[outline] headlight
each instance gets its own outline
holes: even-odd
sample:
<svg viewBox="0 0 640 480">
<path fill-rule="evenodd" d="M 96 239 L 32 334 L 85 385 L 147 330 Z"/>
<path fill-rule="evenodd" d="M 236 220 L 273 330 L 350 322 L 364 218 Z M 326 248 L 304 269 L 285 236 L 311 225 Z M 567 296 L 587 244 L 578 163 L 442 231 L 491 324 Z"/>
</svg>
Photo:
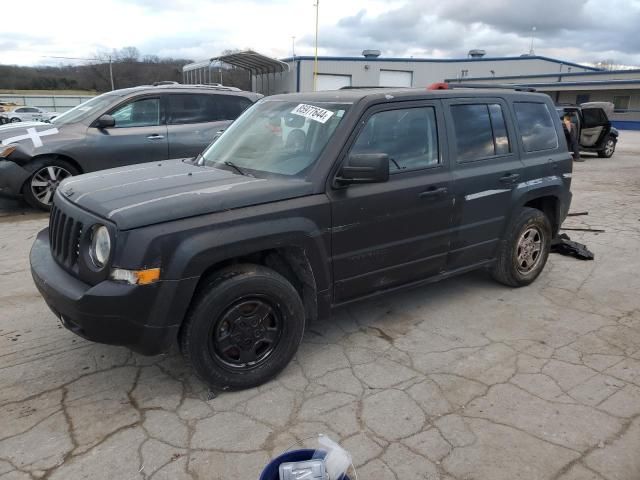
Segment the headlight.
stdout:
<svg viewBox="0 0 640 480">
<path fill-rule="evenodd" d="M 99 226 L 94 226 L 93 231 L 90 250 L 90 256 L 96 267 L 103 268 L 107 262 L 109 258 L 111 250 L 111 239 L 108 230 L 105 226 L 101 225 Z"/>
</svg>

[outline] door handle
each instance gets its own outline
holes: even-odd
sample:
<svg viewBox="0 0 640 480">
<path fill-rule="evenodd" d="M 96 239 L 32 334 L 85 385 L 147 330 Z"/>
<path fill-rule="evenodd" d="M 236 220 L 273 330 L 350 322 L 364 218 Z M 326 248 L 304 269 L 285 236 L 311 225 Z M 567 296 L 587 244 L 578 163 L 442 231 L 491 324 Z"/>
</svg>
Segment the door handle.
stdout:
<svg viewBox="0 0 640 480">
<path fill-rule="evenodd" d="M 520 174 L 506 174 L 500 178 L 500 182 L 507 184 L 512 184 L 516 182 L 520 177 Z"/>
<path fill-rule="evenodd" d="M 448 191 L 449 190 L 445 187 L 433 187 L 429 189 L 420 193 L 419 196 L 420 198 L 435 197 L 443 195 L 447 193 Z"/>
<path fill-rule="evenodd" d="M 162 135 L 157 134 L 153 134 L 148 136 L 145 138 L 152 140 L 156 140 L 162 139 L 166 138 Z"/>
</svg>

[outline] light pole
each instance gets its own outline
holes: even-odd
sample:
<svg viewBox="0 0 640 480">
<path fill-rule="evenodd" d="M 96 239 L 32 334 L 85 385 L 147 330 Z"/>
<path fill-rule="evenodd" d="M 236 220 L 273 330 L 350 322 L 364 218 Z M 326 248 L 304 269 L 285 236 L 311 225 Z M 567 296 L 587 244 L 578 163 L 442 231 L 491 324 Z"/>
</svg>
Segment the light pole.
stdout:
<svg viewBox="0 0 640 480">
<path fill-rule="evenodd" d="M 531 39 L 529 55 L 535 55 L 534 50 L 534 37 L 536 30 L 536 26 L 532 26 Z"/>
<path fill-rule="evenodd" d="M 295 58 L 295 41 L 296 37 L 294 36 L 292 36 L 292 58 Z"/>
<path fill-rule="evenodd" d="M 316 0 L 316 3 L 314 5 L 316 8 L 316 13 L 315 36 L 315 44 L 314 65 L 313 91 L 317 91 L 318 62 L 318 30 L 319 8 L 319 0 Z"/>
</svg>

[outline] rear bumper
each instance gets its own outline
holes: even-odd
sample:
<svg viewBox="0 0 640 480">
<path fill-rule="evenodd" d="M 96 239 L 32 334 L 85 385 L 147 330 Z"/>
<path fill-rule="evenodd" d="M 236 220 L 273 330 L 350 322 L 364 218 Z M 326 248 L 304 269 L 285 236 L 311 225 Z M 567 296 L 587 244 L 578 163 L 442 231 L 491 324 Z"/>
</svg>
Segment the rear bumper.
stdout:
<svg viewBox="0 0 640 480">
<path fill-rule="evenodd" d="M 141 354 L 154 355 L 167 351 L 175 340 L 197 279 L 189 279 L 177 281 L 160 281 L 149 285 L 139 286 L 110 281 L 104 281 L 92 286 L 81 281 L 68 273 L 56 263 L 50 253 L 47 228 L 39 233 L 30 253 L 31 273 L 37 288 L 54 314 L 60 318 L 64 326 L 81 337 L 100 343 L 126 346 Z"/>
<path fill-rule="evenodd" d="M 12 161 L 0 158 L 0 191 L 1 193 L 15 196 L 21 193 L 22 186 L 29 177 L 31 173 Z"/>
</svg>

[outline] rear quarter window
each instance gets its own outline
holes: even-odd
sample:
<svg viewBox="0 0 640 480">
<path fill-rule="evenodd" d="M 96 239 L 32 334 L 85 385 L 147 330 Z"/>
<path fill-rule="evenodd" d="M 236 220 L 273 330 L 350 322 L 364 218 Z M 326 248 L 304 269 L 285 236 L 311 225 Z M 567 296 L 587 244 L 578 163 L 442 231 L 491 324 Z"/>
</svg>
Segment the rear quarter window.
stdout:
<svg viewBox="0 0 640 480">
<path fill-rule="evenodd" d="M 545 103 L 531 102 L 514 102 L 514 108 L 523 146 L 524 152 L 534 152 L 555 149 L 559 144 L 556 129 L 549 108 Z"/>
</svg>

